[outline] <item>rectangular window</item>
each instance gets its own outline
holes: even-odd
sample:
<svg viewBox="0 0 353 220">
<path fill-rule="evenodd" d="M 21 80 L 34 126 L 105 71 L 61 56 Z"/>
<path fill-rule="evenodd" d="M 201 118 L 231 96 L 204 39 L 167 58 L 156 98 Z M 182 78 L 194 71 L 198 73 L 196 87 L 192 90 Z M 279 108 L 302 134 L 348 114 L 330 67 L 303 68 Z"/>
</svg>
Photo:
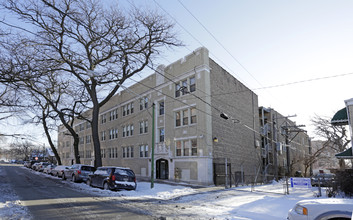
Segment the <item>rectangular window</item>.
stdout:
<svg viewBox="0 0 353 220">
<path fill-rule="evenodd" d="M 101 122 L 102 124 L 106 123 L 106 114 L 102 114 L 104 115 L 101 115 Z"/>
<path fill-rule="evenodd" d="M 195 124 L 197 122 L 196 117 L 196 108 L 194 107 L 190 109 L 191 118 L 190 123 L 191 124 Z"/>
<path fill-rule="evenodd" d="M 125 116 L 126 114 L 127 108 L 126 104 L 125 107 L 124 105 L 122 109 L 123 109 L 122 115 Z"/>
<path fill-rule="evenodd" d="M 144 123 L 144 133 L 148 133 L 148 122 L 147 119 Z"/>
<path fill-rule="evenodd" d="M 188 125 L 188 109 L 184 110 L 183 111 L 183 125 Z"/>
<path fill-rule="evenodd" d="M 176 144 L 176 156 L 181 156 L 181 141 L 177 141 Z"/>
<path fill-rule="evenodd" d="M 80 137 L 79 142 L 79 144 L 84 144 L 84 137 Z"/>
<path fill-rule="evenodd" d="M 108 150 L 108 157 L 111 158 L 112 158 L 112 155 L 111 148 L 106 149 Z"/>
<path fill-rule="evenodd" d="M 190 154 L 190 143 L 188 139 L 187 141 L 183 141 L 183 151 L 184 155 L 183 153 L 184 156 L 189 156 Z"/>
<path fill-rule="evenodd" d="M 159 129 L 159 142 L 164 142 L 164 138 L 165 134 L 164 128 L 160 128 L 162 129 Z"/>
<path fill-rule="evenodd" d="M 142 145 L 140 145 L 140 157 L 144 157 L 144 146 Z"/>
<path fill-rule="evenodd" d="M 164 115 L 164 102 L 160 102 L 159 105 L 159 115 Z"/>
<path fill-rule="evenodd" d="M 126 126 L 123 126 L 123 132 L 122 136 L 125 137 L 126 135 Z"/>
<path fill-rule="evenodd" d="M 101 156 L 102 158 L 106 158 L 105 153 L 105 149 L 101 149 Z"/>
<path fill-rule="evenodd" d="M 131 114 L 133 114 L 134 110 L 134 106 L 133 101 L 131 104 L 130 102 L 131 110 Z"/>
<path fill-rule="evenodd" d="M 192 139 L 191 142 L 191 156 L 197 156 L 197 139 Z"/>
<path fill-rule="evenodd" d="M 182 90 L 181 88 L 182 92 L 182 96 L 183 95 L 187 94 L 188 90 L 187 92 L 187 80 L 183 80 L 185 81 L 182 81 Z"/>
<path fill-rule="evenodd" d="M 191 77 L 190 80 L 190 85 L 189 92 L 191 93 L 195 91 L 196 89 L 196 84 L 195 77 Z"/>
<path fill-rule="evenodd" d="M 146 96 L 144 99 L 144 106 L 146 110 L 148 107 L 148 98 Z"/>
<path fill-rule="evenodd" d="M 148 157 L 148 145 L 145 145 L 145 157 Z"/>
<path fill-rule="evenodd" d="M 123 158 L 126 158 L 126 151 L 127 151 L 126 147 L 123 147 Z"/>
<path fill-rule="evenodd" d="M 135 157 L 134 156 L 134 148 L 135 147 L 131 146 L 130 155 L 131 153 L 131 158 Z"/>
<path fill-rule="evenodd" d="M 144 122 L 142 121 L 139 123 L 140 127 L 139 128 L 140 134 L 142 134 L 144 130 Z"/>
<path fill-rule="evenodd" d="M 91 143 L 91 136 L 89 135 L 87 136 L 86 137 L 86 142 L 87 144 Z"/>
<path fill-rule="evenodd" d="M 114 138 L 118 138 L 118 129 L 116 127 L 114 130 Z"/>
<path fill-rule="evenodd" d="M 176 127 L 179 127 L 181 124 L 181 119 L 180 112 L 176 112 L 175 114 L 176 120 Z"/>
<path fill-rule="evenodd" d="M 130 110 L 131 106 L 129 103 L 127 106 L 127 109 L 126 114 L 129 115 L 130 114 Z"/>
<path fill-rule="evenodd" d="M 144 99 L 141 98 L 139 101 L 140 101 L 140 110 L 143 110 L 144 104 Z"/>
<path fill-rule="evenodd" d="M 175 97 L 179 97 L 180 95 L 180 91 L 181 87 L 179 83 L 175 84 Z"/>
<path fill-rule="evenodd" d="M 133 123 L 130 128 L 131 130 L 130 131 L 130 135 L 133 136 L 134 132 L 134 128 Z"/>
<path fill-rule="evenodd" d="M 130 136 L 130 125 L 127 126 L 126 135 L 127 137 Z"/>
<path fill-rule="evenodd" d="M 107 132 L 103 131 L 101 133 L 101 140 L 104 141 L 106 140 L 106 133 Z"/>
</svg>

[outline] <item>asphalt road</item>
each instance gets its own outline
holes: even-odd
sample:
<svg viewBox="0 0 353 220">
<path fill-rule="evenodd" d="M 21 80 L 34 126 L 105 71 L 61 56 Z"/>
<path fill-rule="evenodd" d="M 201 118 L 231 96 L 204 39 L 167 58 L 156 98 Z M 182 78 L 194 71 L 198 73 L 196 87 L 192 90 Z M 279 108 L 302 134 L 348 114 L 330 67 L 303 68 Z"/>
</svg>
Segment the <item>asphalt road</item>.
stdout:
<svg viewBox="0 0 353 220">
<path fill-rule="evenodd" d="M 59 179 L 55 179 L 39 175 L 33 175 L 30 169 L 25 169 L 15 165 L 11 166 L 5 166 L 3 167 L 6 173 L 5 179 L 1 180 L 12 183 L 13 188 L 21 199 L 23 205 L 27 207 L 35 220 L 48 219 L 54 220 L 57 219 L 63 219 L 67 220 L 72 219 L 129 219 L 133 220 L 138 219 L 156 219 L 146 211 L 135 208 L 130 204 L 124 204 L 123 202 L 111 201 L 109 198 L 93 196 L 87 193 L 71 189 L 69 185 Z"/>
</svg>

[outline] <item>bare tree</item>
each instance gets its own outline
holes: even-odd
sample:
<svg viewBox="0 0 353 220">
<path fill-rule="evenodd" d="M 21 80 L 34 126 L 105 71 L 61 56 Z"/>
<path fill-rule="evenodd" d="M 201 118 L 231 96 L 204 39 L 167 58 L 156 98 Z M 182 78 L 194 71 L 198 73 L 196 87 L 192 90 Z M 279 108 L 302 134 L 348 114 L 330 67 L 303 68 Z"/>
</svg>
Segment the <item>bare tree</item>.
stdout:
<svg viewBox="0 0 353 220">
<path fill-rule="evenodd" d="M 329 118 L 316 115 L 311 121 L 315 127 L 315 131 L 317 135 L 325 139 L 326 143 L 330 143 L 330 148 L 331 146 L 333 150 L 338 153 L 342 152 L 346 150 L 348 145 L 350 142 L 347 126 L 341 125 L 337 126 L 333 126 Z M 339 162 L 340 169 L 345 169 L 345 164 L 344 159 L 340 159 Z"/>
<path fill-rule="evenodd" d="M 90 102 L 84 104 L 91 111 L 91 115 L 88 119 L 82 115 L 91 125 L 96 167 L 102 165 L 99 136 L 98 131 L 99 111 L 101 107 L 105 105 L 127 79 L 140 72 L 153 63 L 151 59 L 160 54 L 162 48 L 181 45 L 172 32 L 174 26 L 155 11 L 144 11 L 134 8 L 128 11 L 120 10 L 113 6 L 107 10 L 103 9 L 101 2 L 90 0 L 71 0 L 51 1 L 47 0 L 37 1 L 23 1 L 7 0 L 4 6 L 24 21 L 33 25 L 36 30 L 35 37 L 26 34 L 26 45 L 30 45 L 34 51 L 40 51 L 41 57 L 46 64 L 52 62 L 53 66 L 60 67 L 60 71 L 79 88 L 83 88 L 85 92 L 90 98 Z M 99 93 L 100 87 L 107 90 L 103 93 Z M 38 56 L 37 52 L 32 56 Z"/>
</svg>

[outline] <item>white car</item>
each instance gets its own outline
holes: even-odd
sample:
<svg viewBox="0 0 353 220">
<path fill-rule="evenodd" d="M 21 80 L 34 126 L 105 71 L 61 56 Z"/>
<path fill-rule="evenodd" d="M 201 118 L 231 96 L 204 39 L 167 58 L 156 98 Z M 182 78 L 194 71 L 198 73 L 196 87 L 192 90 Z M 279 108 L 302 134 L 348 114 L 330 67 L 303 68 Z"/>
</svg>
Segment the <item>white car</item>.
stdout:
<svg viewBox="0 0 353 220">
<path fill-rule="evenodd" d="M 290 220 L 324 220 L 335 219 L 345 220 L 352 219 L 353 203 L 353 199 L 342 199 L 330 198 L 328 199 L 320 199 L 304 200 L 297 202 L 294 208 L 289 211 L 287 219 Z"/>
</svg>

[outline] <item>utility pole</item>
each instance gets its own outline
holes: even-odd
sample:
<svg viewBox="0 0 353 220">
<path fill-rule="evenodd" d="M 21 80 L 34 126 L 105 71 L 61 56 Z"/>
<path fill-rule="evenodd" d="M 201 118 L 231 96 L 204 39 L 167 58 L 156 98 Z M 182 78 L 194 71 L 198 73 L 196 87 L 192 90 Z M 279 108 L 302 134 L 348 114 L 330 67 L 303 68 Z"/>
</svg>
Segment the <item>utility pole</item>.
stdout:
<svg viewBox="0 0 353 220">
<path fill-rule="evenodd" d="M 155 135 L 155 103 L 153 103 L 152 106 L 152 143 L 151 152 L 152 150 L 151 155 L 151 189 L 154 188 L 154 151 Z"/>
</svg>

